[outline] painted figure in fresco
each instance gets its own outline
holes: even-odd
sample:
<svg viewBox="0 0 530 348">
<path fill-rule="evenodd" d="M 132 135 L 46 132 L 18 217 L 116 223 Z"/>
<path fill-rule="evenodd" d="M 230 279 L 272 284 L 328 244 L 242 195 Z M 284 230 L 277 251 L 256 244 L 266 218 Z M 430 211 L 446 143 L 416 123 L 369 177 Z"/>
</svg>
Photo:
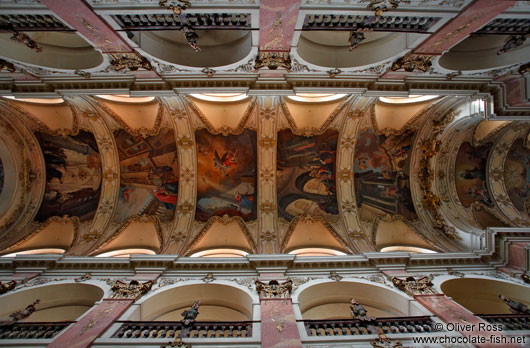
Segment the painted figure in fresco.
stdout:
<svg viewBox="0 0 530 348">
<path fill-rule="evenodd" d="M 530 310 L 526 305 L 522 303 L 505 297 L 501 294 L 499 294 L 499 298 L 504 301 L 505 304 L 509 306 L 510 310 L 513 314 L 530 314 Z"/>
<path fill-rule="evenodd" d="M 124 202 L 128 202 L 130 197 L 130 194 L 135 191 L 135 187 L 133 186 L 125 185 L 127 186 L 121 186 L 120 188 L 119 195 L 119 199 Z"/>
<path fill-rule="evenodd" d="M 234 152 L 228 151 L 230 152 L 225 152 L 222 157 L 220 157 L 216 149 L 215 151 L 215 155 L 213 159 L 214 161 L 214 166 L 219 169 L 220 169 L 222 173 L 226 176 L 229 169 L 237 164 L 236 153 L 237 155 L 237 150 Z"/>
<path fill-rule="evenodd" d="M 183 316 L 182 320 L 184 324 L 184 326 L 188 326 L 191 324 L 195 322 L 195 320 L 199 314 L 198 308 L 199 308 L 200 301 L 199 300 L 195 300 L 190 309 L 186 310 L 181 313 L 181 316 Z"/>
<path fill-rule="evenodd" d="M 44 156 L 46 171 L 46 190 L 43 201 L 36 217 L 36 221 L 43 221 L 53 215 L 65 215 L 76 216 L 83 220 L 91 218 L 95 212 L 99 199 L 101 180 L 101 172 L 100 157 L 95 139 L 91 133 L 81 131 L 75 136 L 52 136 L 41 132 L 36 133 Z"/>
<path fill-rule="evenodd" d="M 485 172 L 481 171 L 478 167 L 473 168 L 475 169 L 470 170 L 468 169 L 466 170 L 462 173 L 460 173 L 460 177 L 467 180 L 471 180 L 476 179 L 485 180 L 484 173 Z"/>
<path fill-rule="evenodd" d="M 167 183 L 163 185 L 153 192 L 156 199 L 162 203 L 167 209 L 175 209 L 177 204 L 178 194 L 178 185 L 177 181 L 172 183 Z"/>
<path fill-rule="evenodd" d="M 242 195 L 237 191 L 234 197 L 238 203 L 238 208 L 243 214 L 247 214 L 251 212 L 252 211 L 253 201 L 253 197 L 249 196 L 248 192 Z"/>
</svg>

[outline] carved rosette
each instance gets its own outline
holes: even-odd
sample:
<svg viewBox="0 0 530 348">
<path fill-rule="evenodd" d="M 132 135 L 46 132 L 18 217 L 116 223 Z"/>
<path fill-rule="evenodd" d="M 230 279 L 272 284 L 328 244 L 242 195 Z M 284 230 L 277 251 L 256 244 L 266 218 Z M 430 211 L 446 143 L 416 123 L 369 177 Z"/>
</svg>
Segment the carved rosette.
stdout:
<svg viewBox="0 0 530 348">
<path fill-rule="evenodd" d="M 188 108 L 189 104 L 177 97 L 171 97 L 166 99 L 167 109 L 171 110 L 169 116 L 173 124 L 176 138 L 179 164 L 179 192 L 176 212 L 172 226 L 168 230 L 163 233 L 164 246 L 161 253 L 175 253 L 178 251 L 183 251 L 191 236 L 191 230 L 194 222 L 197 187 L 196 186 L 196 173 L 197 171 L 195 137 L 192 121 L 189 115 L 192 114 Z"/>
<path fill-rule="evenodd" d="M 113 218 L 114 213 L 118 201 L 120 181 L 119 180 L 119 162 L 117 146 L 112 133 L 101 113 L 89 100 L 81 97 L 71 97 L 68 101 L 77 108 L 81 118 L 80 122 L 88 127 L 93 133 L 98 146 L 101 162 L 102 177 L 100 198 L 98 206 L 95 214 L 93 220 L 83 227 L 67 253 L 71 255 L 83 255 L 89 252 L 103 236 L 103 232 L 107 230 Z"/>
<path fill-rule="evenodd" d="M 339 137 L 336 162 L 337 180 L 336 184 L 338 205 L 340 214 L 349 246 L 356 252 L 363 252 L 374 251 L 373 247 L 367 240 L 360 221 L 357 206 L 357 202 L 355 193 L 354 174 L 355 147 L 361 119 L 366 116 L 369 110 L 369 106 L 374 100 L 370 98 L 355 98 L 346 110 Z"/>
<path fill-rule="evenodd" d="M 505 129 L 501 136 L 495 141 L 492 148 L 489 153 L 486 168 L 487 168 L 486 181 L 495 204 L 506 218 L 518 227 L 526 227 L 530 226 L 530 216 L 525 212 L 518 210 L 514 205 L 509 196 L 504 180 L 504 167 L 507 156 L 514 142 L 520 138 L 526 138 L 530 130 L 530 124 L 526 123 L 515 123 Z"/>
<path fill-rule="evenodd" d="M 277 199 L 276 176 L 277 134 L 276 130 L 279 105 L 279 101 L 277 97 L 271 97 L 267 96 L 260 100 L 258 108 L 258 125 L 257 129 L 258 145 L 258 193 L 258 223 L 259 227 L 258 248 L 258 253 L 275 253 L 279 252 L 278 247 L 277 220 Z"/>
<path fill-rule="evenodd" d="M 38 210 L 44 195 L 46 182 L 46 175 L 44 159 L 40 146 L 32 131 L 28 129 L 24 121 L 24 115 L 20 114 L 7 103 L 2 101 L 0 105 L 0 155 L 4 169 L 4 186 L 0 201 L 0 230 L 2 237 L 0 244 L 0 250 L 12 245 L 26 238 L 34 230 L 23 228 L 30 224 Z"/>
</svg>

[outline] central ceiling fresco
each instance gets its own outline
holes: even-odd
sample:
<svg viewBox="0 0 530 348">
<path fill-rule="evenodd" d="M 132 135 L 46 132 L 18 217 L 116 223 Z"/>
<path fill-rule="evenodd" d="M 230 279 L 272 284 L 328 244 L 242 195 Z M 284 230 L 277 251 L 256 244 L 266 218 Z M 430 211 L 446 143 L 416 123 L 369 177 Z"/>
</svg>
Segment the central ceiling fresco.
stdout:
<svg viewBox="0 0 530 348">
<path fill-rule="evenodd" d="M 0 119 L 17 127 L 2 127 L 1 140 L 10 154 L 0 153 L 0 196 L 17 209 L 1 206 L 2 253 L 17 252 L 38 248 L 61 248 L 72 255 L 93 255 L 118 249 L 142 248 L 151 252 L 187 255 L 212 249 L 237 249 L 245 253 L 280 253 L 310 248 L 325 248 L 339 252 L 361 253 L 389 247 L 412 247 L 445 252 L 474 248 L 466 240 L 466 235 L 489 226 L 530 226 L 530 150 L 528 142 L 529 124 L 521 122 L 490 126 L 480 113 L 469 111 L 470 99 L 448 97 L 406 102 L 354 96 L 322 101 L 315 97 L 294 101 L 284 97 L 271 96 L 204 100 L 200 97 L 128 98 L 110 97 L 71 97 L 58 104 L 41 104 L 39 100 L 0 100 Z M 41 198 L 30 201 L 31 194 Z"/>
</svg>

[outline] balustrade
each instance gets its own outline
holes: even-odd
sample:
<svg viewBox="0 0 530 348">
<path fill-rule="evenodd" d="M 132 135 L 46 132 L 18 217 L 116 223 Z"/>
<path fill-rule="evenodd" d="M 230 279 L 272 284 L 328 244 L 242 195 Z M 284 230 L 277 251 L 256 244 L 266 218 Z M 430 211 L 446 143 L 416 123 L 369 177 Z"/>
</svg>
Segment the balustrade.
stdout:
<svg viewBox="0 0 530 348">
<path fill-rule="evenodd" d="M 370 335 L 381 331 L 386 334 L 393 333 L 416 333 L 435 332 L 434 323 L 429 316 L 418 316 L 414 317 L 404 317 L 382 318 L 377 318 L 371 321 L 355 319 L 335 320 L 304 320 L 304 325 L 308 336 L 332 336 L 355 335 Z"/>
<path fill-rule="evenodd" d="M 178 336 L 184 338 L 248 338 L 252 336 L 252 322 L 196 322 L 186 328 L 181 322 L 152 322 L 124 321 L 119 329 L 113 334 L 112 338 L 134 338 L 138 339 L 159 338 L 175 338 Z"/>
<path fill-rule="evenodd" d="M 51 323 L 31 322 L 27 322 L 23 323 L 18 323 L 10 325 L 6 325 L 0 326 L 0 339 L 49 339 L 54 337 L 66 327 L 72 323 L 70 322 L 55 322 Z"/>
<path fill-rule="evenodd" d="M 530 330 L 530 314 L 481 314 L 477 315 L 486 321 L 491 324 L 499 325 L 499 324 L 503 326 L 503 330 Z"/>
</svg>

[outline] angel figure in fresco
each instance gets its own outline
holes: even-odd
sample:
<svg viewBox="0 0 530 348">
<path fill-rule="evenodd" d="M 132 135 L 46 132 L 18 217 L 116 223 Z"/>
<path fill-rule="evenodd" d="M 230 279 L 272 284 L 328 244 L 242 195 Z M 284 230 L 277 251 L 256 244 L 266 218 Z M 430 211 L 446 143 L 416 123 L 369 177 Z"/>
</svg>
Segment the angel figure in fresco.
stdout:
<svg viewBox="0 0 530 348">
<path fill-rule="evenodd" d="M 229 169 L 237 164 L 236 153 L 237 155 L 237 150 L 234 152 L 225 152 L 222 157 L 219 154 L 215 149 L 214 164 L 215 167 L 220 169 L 223 174 L 223 175 L 227 175 L 226 173 Z"/>
</svg>

